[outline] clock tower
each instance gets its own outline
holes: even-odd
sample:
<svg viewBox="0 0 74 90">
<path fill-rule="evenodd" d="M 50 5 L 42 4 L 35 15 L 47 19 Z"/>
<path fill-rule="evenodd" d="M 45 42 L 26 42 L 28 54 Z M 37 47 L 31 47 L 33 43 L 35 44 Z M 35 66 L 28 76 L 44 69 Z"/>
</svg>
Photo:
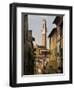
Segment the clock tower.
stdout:
<svg viewBox="0 0 74 90">
<path fill-rule="evenodd" d="M 46 49 L 46 42 L 47 44 L 46 39 L 47 28 L 46 25 L 46 20 L 44 18 L 42 21 L 41 31 L 42 35 L 42 47 L 43 45 Z"/>
</svg>

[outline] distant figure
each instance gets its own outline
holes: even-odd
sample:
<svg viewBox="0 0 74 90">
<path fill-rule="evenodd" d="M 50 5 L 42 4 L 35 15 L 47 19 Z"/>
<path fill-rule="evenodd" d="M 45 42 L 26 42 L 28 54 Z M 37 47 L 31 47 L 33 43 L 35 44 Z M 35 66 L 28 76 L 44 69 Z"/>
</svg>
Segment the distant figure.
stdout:
<svg viewBox="0 0 74 90">
<path fill-rule="evenodd" d="M 24 75 L 30 75 L 34 74 L 34 63 L 33 50 L 31 42 L 27 41 L 26 40 L 24 47 Z"/>
</svg>

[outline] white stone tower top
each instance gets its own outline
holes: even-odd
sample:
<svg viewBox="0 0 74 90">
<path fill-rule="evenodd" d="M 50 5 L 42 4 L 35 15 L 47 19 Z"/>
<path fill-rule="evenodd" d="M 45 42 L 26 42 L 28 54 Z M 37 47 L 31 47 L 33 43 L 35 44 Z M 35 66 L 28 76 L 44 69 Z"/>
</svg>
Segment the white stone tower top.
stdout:
<svg viewBox="0 0 74 90">
<path fill-rule="evenodd" d="M 47 38 L 46 40 L 47 33 L 46 35 L 47 32 L 46 21 L 47 20 L 43 18 L 41 23 L 41 27 L 42 39 L 42 47 L 43 45 L 46 49 Z"/>
<path fill-rule="evenodd" d="M 42 22 L 41 27 L 41 31 L 42 33 L 46 33 L 47 31 L 46 25 L 46 21 L 43 17 L 41 24 Z"/>
</svg>

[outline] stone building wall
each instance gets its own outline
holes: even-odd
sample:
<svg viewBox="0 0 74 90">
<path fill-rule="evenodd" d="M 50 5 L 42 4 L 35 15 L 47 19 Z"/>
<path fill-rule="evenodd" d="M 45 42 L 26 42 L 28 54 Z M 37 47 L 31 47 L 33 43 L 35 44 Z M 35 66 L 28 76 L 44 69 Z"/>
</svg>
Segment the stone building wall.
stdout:
<svg viewBox="0 0 74 90">
<path fill-rule="evenodd" d="M 51 69 L 51 73 L 56 73 L 54 72 L 58 73 L 63 72 L 63 34 L 62 36 L 63 32 L 63 28 L 61 26 L 62 21 L 63 17 L 62 19 L 61 16 L 60 17 L 56 17 L 55 21 L 56 25 L 56 28 L 53 29 L 49 35 L 50 40 L 49 45 L 50 43 L 50 53 L 51 51 L 50 58 L 49 66 Z"/>
</svg>

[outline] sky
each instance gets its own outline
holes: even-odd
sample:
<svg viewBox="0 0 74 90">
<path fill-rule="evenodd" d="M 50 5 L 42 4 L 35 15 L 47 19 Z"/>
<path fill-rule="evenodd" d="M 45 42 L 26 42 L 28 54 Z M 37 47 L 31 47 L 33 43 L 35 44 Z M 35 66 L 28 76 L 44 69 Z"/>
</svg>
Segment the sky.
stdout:
<svg viewBox="0 0 74 90">
<path fill-rule="evenodd" d="M 41 39 L 42 41 L 41 36 L 42 38 L 41 34 L 42 36 L 41 31 L 41 26 L 42 24 L 41 25 L 43 17 L 45 19 L 46 19 L 47 33 L 47 48 L 49 48 L 49 41 L 48 36 L 49 34 L 55 26 L 53 23 L 54 20 L 56 16 L 49 16 L 35 15 L 28 15 L 28 30 L 32 30 L 32 36 L 36 38 L 35 39 L 38 45 L 41 45 Z"/>
</svg>

